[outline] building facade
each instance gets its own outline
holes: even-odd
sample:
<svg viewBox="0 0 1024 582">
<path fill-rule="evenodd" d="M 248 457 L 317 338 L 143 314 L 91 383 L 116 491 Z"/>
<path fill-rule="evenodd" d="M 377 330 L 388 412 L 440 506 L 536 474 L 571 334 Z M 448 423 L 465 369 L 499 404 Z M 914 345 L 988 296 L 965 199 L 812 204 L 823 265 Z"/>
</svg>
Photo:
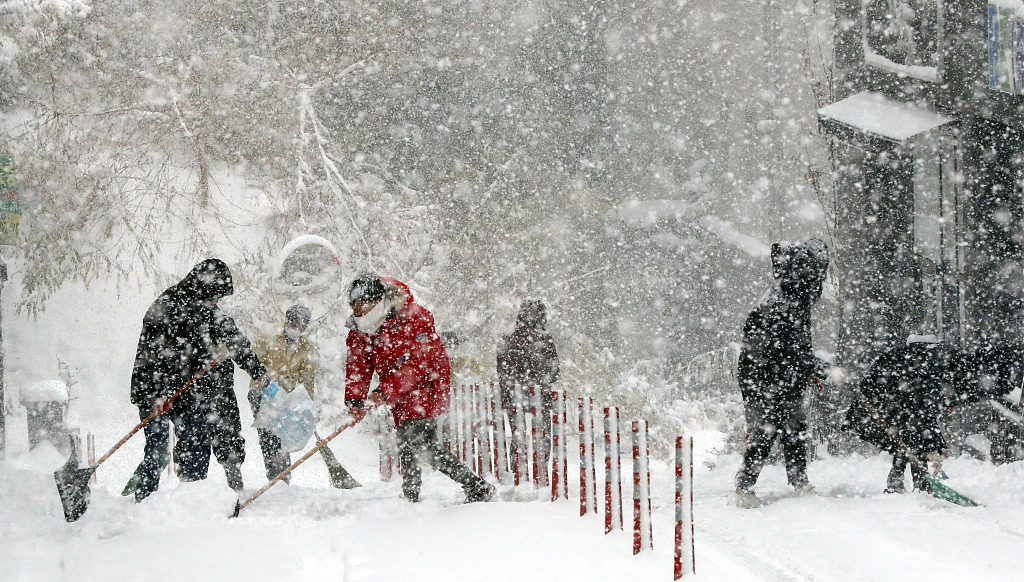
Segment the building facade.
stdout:
<svg viewBox="0 0 1024 582">
<path fill-rule="evenodd" d="M 1024 310 L 1024 227 L 1024 11 L 1019 0 L 836 0 L 836 74 L 841 100 L 819 110 L 819 122 L 831 138 L 837 197 L 837 267 L 843 293 L 843 310 L 838 352 L 840 363 L 861 371 L 885 348 L 905 342 L 911 333 L 935 337 L 968 349 L 1021 341 Z"/>
</svg>

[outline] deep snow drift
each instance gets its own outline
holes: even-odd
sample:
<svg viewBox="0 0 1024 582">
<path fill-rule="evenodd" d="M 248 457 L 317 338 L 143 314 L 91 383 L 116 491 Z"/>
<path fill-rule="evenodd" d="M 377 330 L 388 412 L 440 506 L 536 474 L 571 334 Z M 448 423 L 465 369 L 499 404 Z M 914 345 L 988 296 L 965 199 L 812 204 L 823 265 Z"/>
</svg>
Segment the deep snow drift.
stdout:
<svg viewBox="0 0 1024 582">
<path fill-rule="evenodd" d="M 64 523 L 51 473 L 64 459 L 46 443 L 29 452 L 10 454 L 0 471 L 0 580 L 245 580 L 672 580 L 672 480 L 668 464 L 653 462 L 654 553 L 632 556 L 630 531 L 603 536 L 603 516 L 579 517 L 577 501 L 549 503 L 545 492 L 503 490 L 500 501 L 462 506 L 460 488 L 436 473 L 426 470 L 422 504 L 412 505 L 400 498 L 399 483 L 380 483 L 374 438 L 369 432 L 348 431 L 335 441 L 335 453 L 365 487 L 351 491 L 330 490 L 324 465 L 317 456 L 298 469 L 292 484 L 275 487 L 234 520 L 227 519 L 235 499 L 216 463 L 207 482 L 185 483 L 166 477 L 160 491 L 140 505 L 118 494 L 137 457 L 119 452 L 123 462 L 101 467 L 89 510 L 78 523 Z M 882 495 L 888 457 L 823 458 L 811 464 L 810 475 L 820 495 L 790 499 L 781 467 L 767 467 L 757 490 L 772 504 L 752 511 L 729 507 L 726 502 L 740 457 L 713 453 L 719 434 L 697 436 L 698 462 L 695 475 L 698 579 L 730 581 L 855 580 L 985 581 L 1020 580 L 1019 548 L 1024 547 L 1024 462 L 1000 467 L 964 458 L 947 462 L 951 484 L 985 504 L 980 508 L 960 508 L 922 494 Z M 263 484 L 253 430 L 246 428 L 250 457 L 244 466 L 249 492 Z M 627 529 L 631 512 L 629 487 L 625 487 Z"/>
</svg>

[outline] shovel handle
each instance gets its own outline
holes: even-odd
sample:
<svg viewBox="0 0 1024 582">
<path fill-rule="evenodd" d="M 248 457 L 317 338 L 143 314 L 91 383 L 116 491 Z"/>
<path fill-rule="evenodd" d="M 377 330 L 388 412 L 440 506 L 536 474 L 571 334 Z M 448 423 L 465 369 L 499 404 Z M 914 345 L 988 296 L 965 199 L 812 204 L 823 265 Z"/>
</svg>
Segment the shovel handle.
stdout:
<svg viewBox="0 0 1024 582">
<path fill-rule="evenodd" d="M 231 517 L 237 517 L 240 511 L 292 472 L 297 467 L 319 451 L 343 431 L 357 424 L 361 419 L 350 418 L 339 426 L 330 434 L 325 438 L 318 441 L 317 445 L 310 450 L 280 473 L 273 479 L 244 501 L 236 504 L 235 509 Z M 376 406 L 370 406 L 364 409 L 368 411 Z"/>
<path fill-rule="evenodd" d="M 920 467 L 924 467 L 927 473 L 927 466 L 911 452 L 909 447 L 898 435 L 898 431 L 884 419 L 878 410 L 866 397 L 862 397 L 862 405 L 866 408 L 873 418 L 887 433 L 893 440 L 913 465 Z"/>
<path fill-rule="evenodd" d="M 135 434 L 162 413 L 166 412 L 177 398 L 189 388 L 199 379 L 219 364 L 217 360 L 211 360 L 198 372 L 164 402 L 162 406 L 158 406 L 105 454 L 89 466 L 95 469 L 106 460 Z"/>
</svg>

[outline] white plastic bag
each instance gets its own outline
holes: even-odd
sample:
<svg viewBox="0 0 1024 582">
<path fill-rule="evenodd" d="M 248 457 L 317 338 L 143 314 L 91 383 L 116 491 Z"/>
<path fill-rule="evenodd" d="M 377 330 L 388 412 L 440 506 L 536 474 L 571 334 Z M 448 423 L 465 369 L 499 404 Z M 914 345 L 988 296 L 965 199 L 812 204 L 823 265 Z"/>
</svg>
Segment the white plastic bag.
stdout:
<svg viewBox="0 0 1024 582">
<path fill-rule="evenodd" d="M 270 430 L 281 439 L 282 451 L 293 452 L 302 450 L 315 430 L 314 405 L 307 392 L 300 388 L 290 393 L 286 391 L 274 380 L 268 379 L 262 390 L 260 409 L 253 426 Z"/>
</svg>

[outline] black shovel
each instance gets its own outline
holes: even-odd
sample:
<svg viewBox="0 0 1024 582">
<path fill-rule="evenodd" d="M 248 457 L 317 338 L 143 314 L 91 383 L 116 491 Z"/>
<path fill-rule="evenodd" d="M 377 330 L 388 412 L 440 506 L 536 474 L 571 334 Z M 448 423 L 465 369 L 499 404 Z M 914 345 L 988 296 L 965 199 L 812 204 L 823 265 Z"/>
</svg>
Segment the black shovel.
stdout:
<svg viewBox="0 0 1024 582">
<path fill-rule="evenodd" d="M 175 400 L 199 379 L 216 366 L 218 362 L 212 361 L 207 364 L 184 385 L 162 404 L 158 406 L 105 454 L 88 467 L 79 469 L 76 447 L 72 441 L 72 453 L 67 463 L 60 469 L 54 472 L 54 476 L 61 501 L 66 521 L 70 523 L 79 519 L 87 510 L 91 493 L 87 483 L 99 465 L 105 461 L 135 434 L 155 418 L 169 409 Z"/>
</svg>

